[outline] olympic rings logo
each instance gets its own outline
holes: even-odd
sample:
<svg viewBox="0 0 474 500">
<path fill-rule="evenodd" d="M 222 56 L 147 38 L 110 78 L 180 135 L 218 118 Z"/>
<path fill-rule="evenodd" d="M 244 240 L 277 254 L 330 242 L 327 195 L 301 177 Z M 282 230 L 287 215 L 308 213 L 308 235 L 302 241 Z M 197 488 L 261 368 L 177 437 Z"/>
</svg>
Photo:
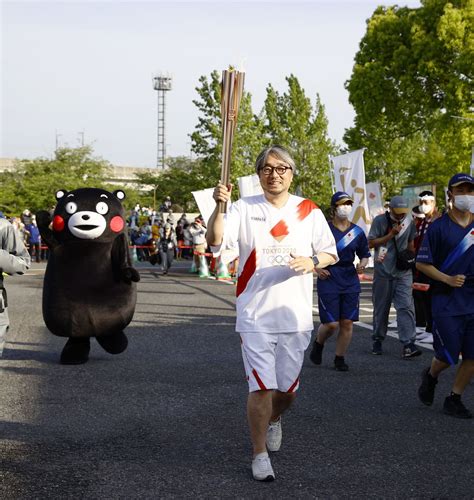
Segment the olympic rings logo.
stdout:
<svg viewBox="0 0 474 500">
<path fill-rule="evenodd" d="M 279 254 L 277 255 L 271 255 L 267 257 L 268 261 L 269 264 L 275 266 L 282 266 L 287 265 L 289 264 L 291 260 L 291 256 L 289 254 L 283 255 Z"/>
</svg>

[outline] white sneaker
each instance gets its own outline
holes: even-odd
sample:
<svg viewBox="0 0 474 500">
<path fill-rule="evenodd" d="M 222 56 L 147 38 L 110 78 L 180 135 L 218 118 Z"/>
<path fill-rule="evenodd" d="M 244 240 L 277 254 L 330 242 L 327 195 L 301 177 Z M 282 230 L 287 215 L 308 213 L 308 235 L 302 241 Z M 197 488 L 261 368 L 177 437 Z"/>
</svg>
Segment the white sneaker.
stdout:
<svg viewBox="0 0 474 500">
<path fill-rule="evenodd" d="M 267 432 L 266 439 L 266 444 L 268 451 L 275 452 L 279 451 L 281 445 L 282 439 L 282 435 L 281 416 L 278 421 L 274 422 L 270 422 Z"/>
<path fill-rule="evenodd" d="M 275 480 L 275 475 L 271 465 L 271 462 L 267 452 L 258 454 L 253 460 L 252 463 L 252 473 L 255 480 L 268 482 Z"/>
<path fill-rule="evenodd" d="M 416 333 L 417 337 L 418 335 L 426 333 L 425 327 L 416 327 Z"/>
</svg>

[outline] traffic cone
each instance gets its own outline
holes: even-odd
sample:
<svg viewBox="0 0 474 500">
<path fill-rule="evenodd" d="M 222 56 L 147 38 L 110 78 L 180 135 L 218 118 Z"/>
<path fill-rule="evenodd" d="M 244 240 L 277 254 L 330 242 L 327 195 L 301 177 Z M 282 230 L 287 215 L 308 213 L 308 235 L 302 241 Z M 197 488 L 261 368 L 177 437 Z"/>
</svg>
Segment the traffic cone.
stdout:
<svg viewBox="0 0 474 500">
<path fill-rule="evenodd" d="M 200 256 L 199 275 L 200 278 L 208 277 L 211 275 L 210 274 L 207 262 L 205 255 L 201 254 Z"/>
<path fill-rule="evenodd" d="M 221 257 L 219 257 L 217 263 L 217 270 L 216 275 L 217 279 L 227 280 L 231 278 L 231 277 L 228 271 L 227 265 L 223 262 Z"/>
<path fill-rule="evenodd" d="M 138 261 L 138 258 L 135 244 L 132 249 L 132 260 L 135 265 Z"/>
</svg>

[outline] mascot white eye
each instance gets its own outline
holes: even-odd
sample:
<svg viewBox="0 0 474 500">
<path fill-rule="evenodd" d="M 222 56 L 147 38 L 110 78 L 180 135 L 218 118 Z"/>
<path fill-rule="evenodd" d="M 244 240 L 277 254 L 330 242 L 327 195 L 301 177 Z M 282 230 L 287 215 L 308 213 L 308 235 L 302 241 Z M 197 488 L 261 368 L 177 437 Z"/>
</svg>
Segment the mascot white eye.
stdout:
<svg viewBox="0 0 474 500">
<path fill-rule="evenodd" d="M 68 202 L 65 207 L 66 212 L 70 214 L 72 214 L 76 212 L 77 211 L 77 207 L 76 203 L 72 202 Z"/>
<path fill-rule="evenodd" d="M 104 202 L 98 202 L 96 206 L 96 210 L 99 214 L 104 215 L 108 212 L 109 208 L 107 204 Z"/>
</svg>

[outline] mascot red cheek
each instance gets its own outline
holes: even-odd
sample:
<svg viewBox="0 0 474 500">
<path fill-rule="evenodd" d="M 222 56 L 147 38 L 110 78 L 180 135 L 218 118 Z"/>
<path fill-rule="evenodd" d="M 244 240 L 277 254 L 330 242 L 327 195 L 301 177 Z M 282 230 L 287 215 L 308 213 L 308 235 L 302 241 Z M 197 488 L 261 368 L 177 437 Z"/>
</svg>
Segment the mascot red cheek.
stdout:
<svg viewBox="0 0 474 500">
<path fill-rule="evenodd" d="M 63 190 L 56 192 L 57 204 L 52 219 L 48 212 L 42 211 L 37 214 L 37 220 L 42 238 L 50 250 L 43 287 L 43 316 L 47 327 L 55 335 L 68 338 L 61 354 L 60 363 L 65 364 L 81 364 L 88 360 L 90 348 L 90 338 L 94 336 L 104 350 L 112 354 L 122 353 L 127 347 L 128 343 L 124 330 L 133 318 L 136 302 L 136 283 L 140 278 L 139 273 L 131 265 L 122 201 L 126 198 L 122 190 L 111 192 L 94 188 L 82 188 L 69 192 Z"/>
</svg>

